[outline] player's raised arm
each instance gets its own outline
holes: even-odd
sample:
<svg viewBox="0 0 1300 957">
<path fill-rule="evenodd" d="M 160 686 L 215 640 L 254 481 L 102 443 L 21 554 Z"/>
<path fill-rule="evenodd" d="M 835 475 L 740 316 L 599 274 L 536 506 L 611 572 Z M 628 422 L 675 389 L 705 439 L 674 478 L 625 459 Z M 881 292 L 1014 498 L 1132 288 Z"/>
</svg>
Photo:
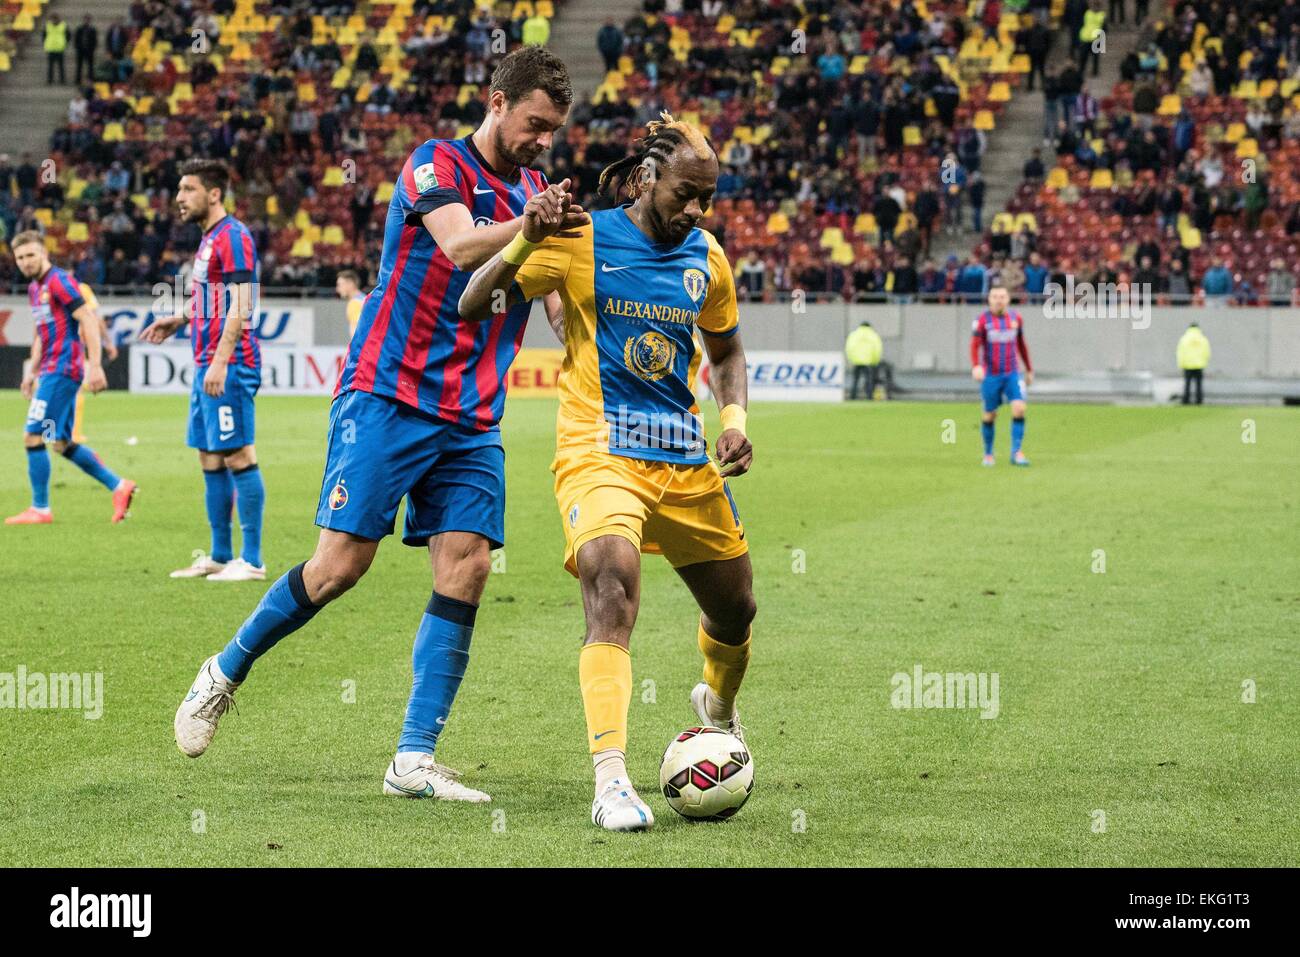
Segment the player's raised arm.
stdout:
<svg viewBox="0 0 1300 957">
<path fill-rule="evenodd" d="M 533 270 L 536 280 L 519 287 L 515 285 L 516 275 L 530 256 L 547 238 L 586 224 L 587 218 L 581 207 L 574 204 L 567 190 L 570 182 L 566 179 L 529 199 L 520 218 L 522 222 L 520 231 L 507 245 L 474 271 L 458 303 L 460 317 L 470 321 L 483 321 L 526 299 L 555 291 L 564 275 L 557 270 L 543 268 Z"/>
</svg>

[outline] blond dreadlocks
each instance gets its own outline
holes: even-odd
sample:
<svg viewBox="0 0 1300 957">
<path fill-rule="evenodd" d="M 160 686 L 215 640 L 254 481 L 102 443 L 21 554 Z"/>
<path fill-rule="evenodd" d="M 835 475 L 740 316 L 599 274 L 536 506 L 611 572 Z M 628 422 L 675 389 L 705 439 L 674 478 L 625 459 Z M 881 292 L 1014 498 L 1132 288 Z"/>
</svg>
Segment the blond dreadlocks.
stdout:
<svg viewBox="0 0 1300 957">
<path fill-rule="evenodd" d="M 665 163 L 676 148 L 684 144 L 690 146 L 698 155 L 714 152 L 707 138 L 699 128 L 685 121 L 675 120 L 670 112 L 662 111 L 660 120 L 653 120 L 647 124 L 647 134 L 636 142 L 636 148 L 632 154 L 607 166 L 601 173 L 598 182 L 597 191 L 602 194 L 612 187 L 612 196 L 616 198 L 632 172 L 648 159 L 657 163 Z M 629 187 L 629 194 L 635 197 L 637 191 L 635 187 Z"/>
</svg>

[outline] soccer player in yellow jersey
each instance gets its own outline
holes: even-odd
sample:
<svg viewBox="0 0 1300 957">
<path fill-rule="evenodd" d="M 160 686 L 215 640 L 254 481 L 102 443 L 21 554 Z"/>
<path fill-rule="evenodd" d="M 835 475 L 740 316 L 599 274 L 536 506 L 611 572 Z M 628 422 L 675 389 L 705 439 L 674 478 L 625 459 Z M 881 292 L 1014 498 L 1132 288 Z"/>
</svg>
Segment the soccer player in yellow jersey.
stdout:
<svg viewBox="0 0 1300 957">
<path fill-rule="evenodd" d="M 359 274 L 353 269 L 344 269 L 337 274 L 336 281 L 336 295 L 347 303 L 346 309 L 349 337 L 354 333 L 357 327 L 366 298 L 366 294 L 361 291 Z"/>
<path fill-rule="evenodd" d="M 703 680 L 690 695 L 699 722 L 743 734 L 734 704 L 750 655 L 750 624 L 755 614 L 751 566 L 742 524 L 725 478 L 749 471 L 753 450 L 745 433 L 747 378 L 731 267 L 714 236 L 698 227 L 713 197 L 719 166 L 714 152 L 700 130 L 667 116 L 651 124 L 634 153 L 603 171 L 599 188 L 627 189 L 631 203 L 596 213 L 578 231 L 561 229 L 573 197 L 554 185 L 536 213 L 525 216 L 520 236 L 475 272 L 458 303 L 462 317 L 480 321 L 519 302 L 558 290 L 563 300 L 565 355 L 559 382 L 555 491 L 566 538 L 565 568 L 580 579 L 587 629 L 579 660 L 579 676 L 596 779 L 592 821 L 608 830 L 631 831 L 652 827 L 654 815 L 629 782 L 625 759 L 632 676 L 628 643 L 640 604 L 640 552 L 662 553 L 688 586 L 701 610 L 697 640 L 704 657 Z M 703 352 L 710 356 L 712 388 L 722 411 L 715 462 L 711 461 L 692 387 Z"/>
<path fill-rule="evenodd" d="M 94 310 L 100 330 L 100 337 L 103 348 L 103 357 L 105 364 L 117 359 L 118 352 L 105 321 L 98 311 L 98 300 L 89 284 L 78 280 L 78 285 L 85 303 Z M 83 384 L 76 397 L 73 432 L 73 441 L 79 443 L 86 441 L 83 430 L 85 395 L 87 390 Z"/>
</svg>

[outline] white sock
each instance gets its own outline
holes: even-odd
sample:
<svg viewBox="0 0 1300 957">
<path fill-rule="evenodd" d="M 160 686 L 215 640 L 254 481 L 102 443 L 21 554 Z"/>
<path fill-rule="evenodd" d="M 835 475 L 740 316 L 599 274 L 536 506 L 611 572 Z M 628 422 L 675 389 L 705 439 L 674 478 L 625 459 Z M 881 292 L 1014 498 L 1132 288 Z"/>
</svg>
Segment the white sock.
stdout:
<svg viewBox="0 0 1300 957">
<path fill-rule="evenodd" d="M 729 721 L 734 711 L 734 700 L 726 700 L 718 696 L 710 687 L 706 687 L 705 699 L 706 711 L 711 721 L 717 722 L 720 727 Z"/>
<path fill-rule="evenodd" d="M 421 759 L 432 756 L 424 753 L 416 752 L 403 752 L 395 754 L 394 763 L 396 772 L 400 775 L 406 774 L 413 770 L 418 764 Z"/>
<path fill-rule="evenodd" d="M 51 510 L 50 506 L 42 507 L 33 506 L 33 509 L 39 513 L 46 515 L 51 514 Z"/>
<path fill-rule="evenodd" d="M 595 773 L 595 789 L 597 796 L 601 793 L 612 783 L 616 781 L 625 784 L 629 783 L 624 752 L 617 749 L 610 748 L 595 752 L 592 756 Z"/>
</svg>

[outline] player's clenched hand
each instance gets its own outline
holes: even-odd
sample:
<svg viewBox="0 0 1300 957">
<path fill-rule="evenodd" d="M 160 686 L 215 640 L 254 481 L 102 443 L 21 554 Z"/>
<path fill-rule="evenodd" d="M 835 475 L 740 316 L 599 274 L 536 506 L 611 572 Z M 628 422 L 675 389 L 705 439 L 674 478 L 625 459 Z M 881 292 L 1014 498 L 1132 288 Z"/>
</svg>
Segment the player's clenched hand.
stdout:
<svg viewBox="0 0 1300 957">
<path fill-rule="evenodd" d="M 215 398 L 223 396 L 227 370 L 227 364 L 214 358 L 204 376 L 203 383 L 203 390 L 206 395 Z"/>
<path fill-rule="evenodd" d="M 572 195 L 568 191 L 570 180 L 566 179 L 531 197 L 526 204 L 523 213 L 522 235 L 528 242 L 539 243 L 549 236 L 579 227 L 587 221 L 587 217 L 581 206 L 574 203 Z"/>
<path fill-rule="evenodd" d="M 737 429 L 729 429 L 721 433 L 716 444 L 716 454 L 721 473 L 725 477 L 733 477 L 745 474 L 751 467 L 753 456 L 752 446 L 748 438 Z"/>
<path fill-rule="evenodd" d="M 165 319 L 157 319 L 138 334 L 141 340 L 149 343 L 160 344 L 177 332 L 184 321 L 182 317 L 172 317 Z"/>
<path fill-rule="evenodd" d="M 982 365 L 977 365 L 972 368 L 971 373 L 975 382 L 982 382 L 985 377 L 985 371 Z"/>
<path fill-rule="evenodd" d="M 87 365 L 84 378 L 84 385 L 86 389 L 92 393 L 99 393 L 107 388 L 106 376 L 101 366 L 97 365 L 93 366 Z"/>
</svg>

